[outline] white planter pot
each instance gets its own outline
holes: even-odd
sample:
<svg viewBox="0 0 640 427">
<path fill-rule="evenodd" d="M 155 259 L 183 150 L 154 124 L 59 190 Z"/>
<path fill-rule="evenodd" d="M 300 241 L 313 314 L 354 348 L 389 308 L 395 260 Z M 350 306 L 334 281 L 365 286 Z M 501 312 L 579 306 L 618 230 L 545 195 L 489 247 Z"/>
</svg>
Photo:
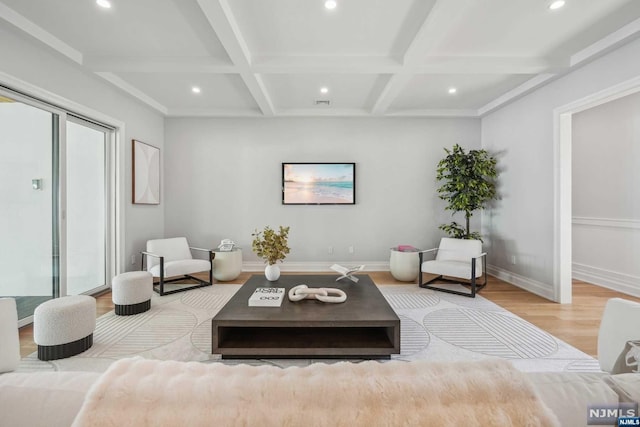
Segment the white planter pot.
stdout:
<svg viewBox="0 0 640 427">
<path fill-rule="evenodd" d="M 277 281 L 280 276 L 280 270 L 278 266 L 279 265 L 274 264 L 272 265 L 267 265 L 265 269 L 265 276 L 267 280 L 272 281 Z"/>
</svg>

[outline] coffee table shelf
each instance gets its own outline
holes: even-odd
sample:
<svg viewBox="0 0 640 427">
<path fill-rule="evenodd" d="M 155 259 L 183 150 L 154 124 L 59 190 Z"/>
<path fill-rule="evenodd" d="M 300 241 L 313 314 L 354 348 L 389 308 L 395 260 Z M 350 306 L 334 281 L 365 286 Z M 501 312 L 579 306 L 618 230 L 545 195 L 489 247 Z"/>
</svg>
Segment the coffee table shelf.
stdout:
<svg viewBox="0 0 640 427">
<path fill-rule="evenodd" d="M 337 327 L 333 328 L 317 327 L 280 327 L 219 327 L 218 332 L 220 337 L 219 348 L 225 356 L 231 356 L 235 353 L 240 356 L 251 354 L 255 356 L 266 355 L 280 355 L 284 356 L 293 354 L 303 356 L 365 356 L 379 355 L 380 351 L 386 349 L 390 351 L 394 349 L 392 328 L 372 327 Z M 385 351 L 384 355 L 391 354 Z"/>
<path fill-rule="evenodd" d="M 250 279 L 212 320 L 212 352 L 226 358 L 308 357 L 322 357 L 385 358 L 400 352 L 400 322 L 397 316 L 368 276 L 360 276 L 359 284 L 334 282 L 335 276 L 283 276 L 275 283 L 267 282 L 263 277 L 255 276 Z M 338 287 L 348 294 L 347 302 L 340 304 L 327 304 L 309 300 L 292 303 L 285 298 L 281 307 L 248 307 L 247 300 L 257 286 L 283 287 L 287 289 L 303 282 L 311 287 Z"/>
</svg>

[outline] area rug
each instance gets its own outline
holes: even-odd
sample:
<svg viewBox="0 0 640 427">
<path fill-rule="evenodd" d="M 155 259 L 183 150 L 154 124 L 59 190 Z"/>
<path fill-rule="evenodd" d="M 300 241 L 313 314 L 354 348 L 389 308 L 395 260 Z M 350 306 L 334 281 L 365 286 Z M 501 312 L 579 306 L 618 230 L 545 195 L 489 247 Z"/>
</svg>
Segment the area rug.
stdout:
<svg viewBox="0 0 640 427">
<path fill-rule="evenodd" d="M 600 371 L 598 363 L 595 359 L 520 318 L 479 295 L 475 299 L 419 288 L 414 285 L 379 285 L 380 290 L 401 319 L 401 354 L 391 356 L 391 360 L 471 361 L 492 358 L 508 359 L 520 371 Z M 154 294 L 149 312 L 133 316 L 116 316 L 112 311 L 98 318 L 92 348 L 74 357 L 52 361 L 38 361 L 35 352 L 22 360 L 18 371 L 103 371 L 116 360 L 134 356 L 163 360 L 200 361 L 205 363 L 250 364 L 272 364 L 278 366 L 301 366 L 317 362 L 332 362 L 320 359 L 294 359 L 222 360 L 219 355 L 211 355 L 211 319 L 239 289 L 241 285 L 216 285 L 161 297 Z"/>
</svg>

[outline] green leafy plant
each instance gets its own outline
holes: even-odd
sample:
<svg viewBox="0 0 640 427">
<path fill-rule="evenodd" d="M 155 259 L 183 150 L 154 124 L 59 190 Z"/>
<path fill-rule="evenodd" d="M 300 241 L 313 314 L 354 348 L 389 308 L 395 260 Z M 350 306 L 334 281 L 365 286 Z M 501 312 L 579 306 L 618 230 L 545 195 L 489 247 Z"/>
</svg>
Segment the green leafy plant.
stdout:
<svg viewBox="0 0 640 427">
<path fill-rule="evenodd" d="M 274 231 L 271 227 L 265 226 L 262 232 L 257 230 L 250 235 L 254 238 L 252 242 L 252 250 L 260 257 L 264 259 L 265 263 L 272 265 L 277 263 L 277 261 L 282 261 L 290 251 L 288 244 L 288 235 L 290 227 L 279 226 L 279 232 Z"/>
<path fill-rule="evenodd" d="M 466 225 L 457 224 L 456 222 L 441 225 L 438 227 L 450 236 L 456 238 L 482 240 L 481 235 L 477 232 L 470 232 L 470 218 L 475 210 L 484 209 L 491 200 L 497 199 L 496 184 L 497 172 L 496 165 L 498 161 L 485 150 L 471 150 L 467 152 L 457 144 L 450 150 L 445 148 L 447 156 L 438 162 L 437 171 L 437 180 L 443 183 L 437 191 L 441 199 L 448 202 L 446 209 L 454 212 L 464 212 Z"/>
</svg>

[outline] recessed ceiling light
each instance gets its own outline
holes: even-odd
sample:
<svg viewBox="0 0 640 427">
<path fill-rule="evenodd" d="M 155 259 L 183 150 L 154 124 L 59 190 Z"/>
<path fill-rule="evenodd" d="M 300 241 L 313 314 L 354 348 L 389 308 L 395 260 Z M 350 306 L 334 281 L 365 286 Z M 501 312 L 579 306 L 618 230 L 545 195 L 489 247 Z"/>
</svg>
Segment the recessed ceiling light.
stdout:
<svg viewBox="0 0 640 427">
<path fill-rule="evenodd" d="M 548 8 L 551 10 L 555 10 L 561 8 L 565 5 L 565 0 L 553 0 L 549 2 Z"/>
<path fill-rule="evenodd" d="M 194 86 L 193 86 L 191 90 L 192 90 L 192 92 L 197 94 L 201 93 L 201 91 L 200 87 Z"/>
<path fill-rule="evenodd" d="M 453 87 L 452 87 L 448 89 L 448 93 L 450 94 L 454 94 L 457 93 L 457 88 Z"/>
<path fill-rule="evenodd" d="M 329 90 L 327 87 L 322 87 L 321 89 L 320 87 L 320 92 L 323 94 L 327 94 Z"/>
<path fill-rule="evenodd" d="M 335 9 L 337 6 L 337 2 L 334 0 L 326 0 L 324 4 L 325 8 L 331 10 Z"/>
<path fill-rule="evenodd" d="M 111 8 L 111 2 L 108 0 L 96 0 L 96 4 L 101 7 L 104 8 L 108 9 Z"/>
</svg>

